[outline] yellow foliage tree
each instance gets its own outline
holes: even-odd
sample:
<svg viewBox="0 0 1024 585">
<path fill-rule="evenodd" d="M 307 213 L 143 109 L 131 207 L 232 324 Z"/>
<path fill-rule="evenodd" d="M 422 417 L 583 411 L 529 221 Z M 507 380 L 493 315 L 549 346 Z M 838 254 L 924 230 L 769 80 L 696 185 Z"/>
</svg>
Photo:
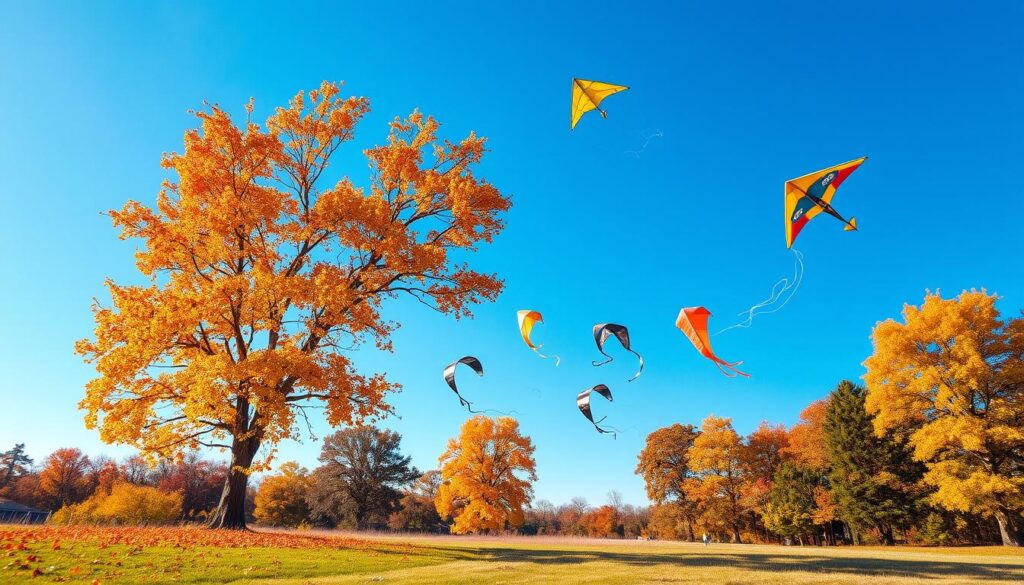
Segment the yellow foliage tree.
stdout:
<svg viewBox="0 0 1024 585">
<path fill-rule="evenodd" d="M 456 534 L 471 533 L 493 533 L 520 526 L 524 520 L 523 508 L 532 500 L 532 482 L 536 481 L 534 448 L 529 438 L 520 434 L 518 421 L 509 417 L 489 418 L 478 414 L 464 423 L 458 438 L 449 439 L 446 451 L 439 459 L 442 482 L 435 497 L 435 505 L 441 517 L 454 519 L 451 531 Z"/>
<path fill-rule="evenodd" d="M 944 299 L 937 293 L 927 295 L 921 307 L 904 306 L 902 324 L 891 319 L 877 325 L 873 331 L 874 353 L 865 362 L 868 391 L 865 406 L 873 414 L 876 433 L 896 432 L 908 437 L 916 459 L 926 463 L 928 470 L 923 480 L 937 490 L 931 496 L 933 502 L 950 510 L 982 514 L 997 519 L 1004 544 L 1020 546 L 1024 541 L 1024 403 L 1024 319 L 1003 320 L 995 306 L 997 297 L 982 291 L 965 291 L 954 299 Z"/>
<path fill-rule="evenodd" d="M 690 454 L 690 466 L 700 479 L 688 481 L 689 490 L 700 503 L 701 516 L 700 523 L 713 532 L 721 533 L 728 529 L 735 543 L 741 541 L 740 531 L 744 508 L 742 502 L 744 445 L 731 424 L 731 419 L 711 415 L 702 422 L 701 431 L 694 441 Z"/>
<path fill-rule="evenodd" d="M 279 473 L 262 479 L 254 500 L 255 505 L 254 518 L 260 523 L 276 526 L 294 527 L 306 520 L 309 513 L 309 507 L 307 503 L 307 494 L 310 480 L 308 471 L 292 460 L 281 465 Z"/>
<path fill-rule="evenodd" d="M 386 394 L 398 388 L 383 375 L 362 376 L 341 350 L 372 340 L 380 349 L 391 350 L 391 334 L 398 324 L 382 318 L 383 301 L 405 295 L 454 317 L 469 316 L 472 304 L 494 299 L 503 287 L 500 279 L 453 260 L 499 234 L 510 201 L 496 188 L 472 172 L 484 155 L 484 139 L 472 134 L 458 143 L 437 139 L 438 122 L 419 113 L 393 121 L 386 144 L 364 151 L 372 173 L 368 190 L 344 178 L 329 186 L 329 165 L 370 107 L 366 98 L 339 98 L 339 85 L 324 82 L 318 89 L 299 94 L 260 125 L 252 121 L 253 102 L 247 106 L 249 118 L 239 126 L 219 107 L 196 113 L 202 128 L 186 131 L 184 153 L 164 155 L 163 166 L 178 176 L 165 182 L 153 208 L 134 201 L 109 214 L 124 239 L 139 238 L 143 245 L 136 254 L 136 267 L 151 280 L 145 287 L 107 282 L 113 305 L 94 307 L 95 338 L 78 341 L 76 351 L 96 366 L 100 376 L 88 383 L 81 405 L 89 428 L 99 428 L 102 440 L 131 444 L 153 457 L 171 457 L 203 445 L 231 450 L 231 467 L 211 526 L 242 528 L 248 472 L 268 469 L 276 442 L 298 435 L 297 419 L 311 403 L 321 402 L 330 425 L 356 424 L 389 414 Z M 260 459 L 256 454 L 263 445 L 271 447 Z"/>
<path fill-rule="evenodd" d="M 58 524 L 107 524 L 130 525 L 159 525 L 174 523 L 181 515 L 182 495 L 178 492 L 165 493 L 153 487 L 136 485 L 125 482 L 116 482 L 109 492 L 100 489 L 88 499 L 78 504 L 67 506 L 55 513 L 52 520 Z"/>
</svg>

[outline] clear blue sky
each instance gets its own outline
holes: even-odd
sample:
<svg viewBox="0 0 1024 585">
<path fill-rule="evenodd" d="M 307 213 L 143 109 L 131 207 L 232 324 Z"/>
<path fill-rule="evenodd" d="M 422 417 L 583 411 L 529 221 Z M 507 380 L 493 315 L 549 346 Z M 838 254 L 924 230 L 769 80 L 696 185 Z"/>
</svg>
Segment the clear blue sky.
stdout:
<svg viewBox="0 0 1024 585">
<path fill-rule="evenodd" d="M 0 19 L 0 249 L 3 256 L 0 352 L 0 448 L 22 441 L 38 459 L 61 445 L 120 456 L 129 450 L 102 445 L 75 407 L 93 370 L 72 353 L 72 343 L 91 333 L 90 300 L 105 297 L 102 281 L 142 282 L 131 260 L 137 242 L 122 242 L 101 212 L 131 199 L 152 202 L 161 182 L 160 153 L 182 148 L 182 133 L 196 123 L 186 110 L 214 101 L 237 113 L 252 95 L 261 120 L 296 92 L 328 80 L 346 80 L 346 91 L 371 98 L 373 109 L 337 171 L 360 179 L 367 173 L 358 150 L 383 141 L 389 119 L 417 108 L 439 117 L 449 138 L 475 130 L 490 138 L 491 153 L 480 172 L 515 199 L 506 231 L 472 261 L 507 278 L 505 294 L 458 324 L 411 302 L 395 303 L 391 315 L 402 322 L 392 356 L 363 350 L 356 358 L 366 372 L 385 370 L 406 389 L 393 400 L 401 419 L 389 420 L 420 468 L 430 468 L 466 415 L 440 377 L 444 365 L 466 353 L 480 357 L 488 374 L 460 378 L 466 395 L 483 407 L 515 411 L 537 448 L 539 497 L 562 501 L 578 494 L 597 504 L 614 488 L 635 504 L 646 501 L 634 465 L 646 433 L 673 422 L 697 423 L 710 413 L 732 417 L 738 431 L 748 433 L 763 419 L 791 424 L 805 404 L 826 394 L 840 379 L 861 377 L 872 325 L 936 288 L 949 295 L 976 286 L 1000 293 L 1005 314 L 1024 308 L 1021 166 L 1024 162 L 1024 2 L 906 2 L 692 2 L 651 7 L 590 1 L 581 3 L 429 4 L 387 7 L 377 2 L 330 2 L 317 9 L 185 2 L 69 3 L 4 2 Z M 726 359 L 743 359 L 752 379 L 725 379 L 672 325 L 681 306 L 706 305 L 716 327 L 768 294 L 773 281 L 792 270 L 781 223 L 783 180 L 866 154 L 872 158 L 843 185 L 833 204 L 859 221 L 860 232 L 844 234 L 839 223 L 823 215 L 804 230 L 796 244 L 807 256 L 803 286 L 785 310 L 713 339 L 717 350 Z M 590 114 L 572 134 L 568 131 L 570 77 L 610 80 L 633 88 L 606 101 L 608 120 Z M 639 381 L 627 384 L 636 362 L 613 346 L 617 361 L 597 369 L 590 327 L 604 320 L 626 324 L 648 365 Z M 573 404 L 577 391 L 603 381 L 615 392 L 615 404 L 596 403 L 595 411 L 624 432 L 616 439 L 593 432 Z M 561 367 L 535 357 L 519 340 L 514 317 L 518 308 L 539 309 L 547 319 L 535 337 L 564 358 Z M 283 444 L 280 457 L 314 466 L 320 443 Z M 630 155 L 657 131 L 639 158 Z"/>
</svg>

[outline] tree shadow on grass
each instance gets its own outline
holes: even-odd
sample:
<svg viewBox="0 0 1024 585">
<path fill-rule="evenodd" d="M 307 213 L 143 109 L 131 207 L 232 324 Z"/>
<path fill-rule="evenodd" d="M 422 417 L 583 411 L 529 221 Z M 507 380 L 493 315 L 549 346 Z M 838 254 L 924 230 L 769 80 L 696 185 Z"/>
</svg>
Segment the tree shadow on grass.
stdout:
<svg viewBox="0 0 1024 585">
<path fill-rule="evenodd" d="M 920 559 L 900 559 L 877 557 L 836 557 L 817 555 L 783 555 L 752 551 L 669 554 L 661 552 L 636 553 L 601 550 L 486 548 L 473 549 L 478 556 L 491 561 L 570 565 L 599 561 L 638 566 L 667 565 L 679 568 L 725 568 L 779 572 L 791 571 L 854 574 L 867 576 L 908 577 L 921 579 L 955 577 L 978 580 L 1024 581 L 1024 566 L 1004 563 L 939 561 Z"/>
</svg>

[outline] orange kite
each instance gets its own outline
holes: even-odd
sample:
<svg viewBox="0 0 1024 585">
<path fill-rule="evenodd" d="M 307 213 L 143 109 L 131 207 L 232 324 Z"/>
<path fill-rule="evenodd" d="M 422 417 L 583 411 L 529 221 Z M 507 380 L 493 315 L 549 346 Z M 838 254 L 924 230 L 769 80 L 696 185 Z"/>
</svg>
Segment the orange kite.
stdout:
<svg viewBox="0 0 1024 585">
<path fill-rule="evenodd" d="M 741 376 L 751 377 L 738 369 L 735 367 L 741 365 L 743 361 L 730 363 L 716 356 L 712 350 L 707 328 L 707 322 L 711 314 L 705 307 L 689 307 L 681 309 L 676 321 L 676 325 L 690 340 L 698 351 L 706 358 L 714 362 L 725 375 L 729 377 Z"/>
</svg>

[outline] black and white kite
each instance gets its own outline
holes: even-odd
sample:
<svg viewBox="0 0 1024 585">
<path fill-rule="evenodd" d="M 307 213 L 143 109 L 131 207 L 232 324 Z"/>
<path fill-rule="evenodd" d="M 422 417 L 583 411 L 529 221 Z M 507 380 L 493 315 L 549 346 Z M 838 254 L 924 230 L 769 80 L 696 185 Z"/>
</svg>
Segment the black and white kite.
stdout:
<svg viewBox="0 0 1024 585">
<path fill-rule="evenodd" d="M 600 353 L 608 359 L 601 362 L 596 361 L 592 362 L 594 366 L 600 366 L 610 362 L 614 359 L 604 351 L 604 344 L 610 337 L 614 336 L 626 350 L 637 356 L 639 360 L 639 369 L 635 375 L 627 381 L 633 381 L 639 377 L 643 370 L 644 364 L 643 356 L 631 349 L 629 333 L 625 326 L 611 323 L 602 323 L 594 326 L 593 330 L 595 342 Z"/>
<path fill-rule="evenodd" d="M 461 396 L 457 387 L 455 377 L 455 372 L 458 365 L 463 364 L 469 367 L 473 370 L 480 376 L 484 374 L 481 362 L 476 358 L 472 356 L 466 356 L 447 366 L 444 371 L 444 379 L 458 397 L 461 405 L 466 407 L 469 412 L 474 413 L 470 402 Z"/>
<path fill-rule="evenodd" d="M 579 393 L 577 397 L 577 405 L 582 414 L 594 425 L 595 429 L 601 433 L 609 433 L 615 435 L 614 431 L 603 429 L 599 425 L 606 417 L 600 419 L 595 421 L 593 417 L 590 403 L 592 393 L 598 393 L 610 402 L 613 400 L 611 391 L 605 384 L 598 384 Z"/>
</svg>

